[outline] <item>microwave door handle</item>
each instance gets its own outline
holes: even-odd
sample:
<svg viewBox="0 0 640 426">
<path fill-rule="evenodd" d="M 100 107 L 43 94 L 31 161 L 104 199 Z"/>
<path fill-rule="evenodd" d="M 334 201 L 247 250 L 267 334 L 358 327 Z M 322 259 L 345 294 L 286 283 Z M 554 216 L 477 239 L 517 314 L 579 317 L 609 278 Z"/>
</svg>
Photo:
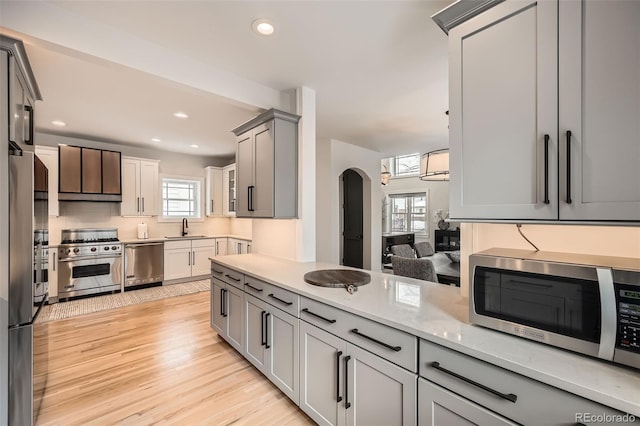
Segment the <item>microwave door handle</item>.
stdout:
<svg viewBox="0 0 640 426">
<path fill-rule="evenodd" d="M 596 268 L 598 280 L 601 308 L 601 332 L 598 358 L 613 361 L 617 330 L 617 308 L 612 272 L 611 268 Z"/>
</svg>

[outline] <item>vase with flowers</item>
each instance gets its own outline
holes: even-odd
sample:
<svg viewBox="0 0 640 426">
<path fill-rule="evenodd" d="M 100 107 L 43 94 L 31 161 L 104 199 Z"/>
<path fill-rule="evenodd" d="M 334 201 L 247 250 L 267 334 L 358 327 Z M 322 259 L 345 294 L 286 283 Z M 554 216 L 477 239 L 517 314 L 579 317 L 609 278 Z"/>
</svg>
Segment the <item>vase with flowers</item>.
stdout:
<svg viewBox="0 0 640 426">
<path fill-rule="evenodd" d="M 438 209 L 434 211 L 434 218 L 437 222 L 438 228 L 441 230 L 446 230 L 450 227 L 450 223 L 446 220 L 449 218 L 449 213 L 447 210 L 446 212 L 441 209 Z"/>
</svg>

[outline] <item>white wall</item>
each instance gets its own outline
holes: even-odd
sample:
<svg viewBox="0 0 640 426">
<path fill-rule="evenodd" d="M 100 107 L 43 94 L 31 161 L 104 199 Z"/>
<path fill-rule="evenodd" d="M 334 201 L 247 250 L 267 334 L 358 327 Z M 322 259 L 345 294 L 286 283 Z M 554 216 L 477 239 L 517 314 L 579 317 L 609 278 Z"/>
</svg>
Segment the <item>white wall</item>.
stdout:
<svg viewBox="0 0 640 426">
<path fill-rule="evenodd" d="M 317 235 L 317 260 L 336 264 L 340 264 L 341 240 L 341 221 L 342 213 L 340 192 L 341 188 L 340 177 L 346 169 L 353 169 L 363 175 L 365 204 L 363 208 L 365 227 L 368 223 L 371 228 L 369 232 L 365 231 L 365 238 L 371 239 L 364 243 L 365 269 L 380 270 L 381 242 L 381 200 L 382 194 L 380 182 L 380 153 L 340 141 L 332 140 L 318 142 L 317 151 L 317 183 L 316 187 L 317 213 L 316 229 Z M 370 187 L 369 195 L 366 194 Z"/>
<path fill-rule="evenodd" d="M 520 230 L 542 251 L 624 257 L 640 258 L 640 227 L 568 225 L 532 225 L 524 224 Z M 476 223 L 463 225 L 461 235 L 462 239 L 461 247 L 464 263 L 461 263 L 461 292 L 464 296 L 468 295 L 469 278 L 468 266 L 465 258 L 472 253 L 495 247 L 522 249 L 533 249 L 519 234 L 515 224 L 494 224 Z"/>
</svg>

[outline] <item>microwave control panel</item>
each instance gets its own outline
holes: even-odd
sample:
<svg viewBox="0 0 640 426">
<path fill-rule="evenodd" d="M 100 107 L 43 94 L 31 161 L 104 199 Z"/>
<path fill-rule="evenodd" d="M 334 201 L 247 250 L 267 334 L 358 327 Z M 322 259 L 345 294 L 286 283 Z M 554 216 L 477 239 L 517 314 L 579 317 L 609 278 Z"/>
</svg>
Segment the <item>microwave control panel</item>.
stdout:
<svg viewBox="0 0 640 426">
<path fill-rule="evenodd" d="M 617 285 L 617 298 L 618 310 L 617 314 L 618 328 L 616 343 L 616 347 L 633 352 L 640 353 L 640 287 L 623 285 Z"/>
</svg>

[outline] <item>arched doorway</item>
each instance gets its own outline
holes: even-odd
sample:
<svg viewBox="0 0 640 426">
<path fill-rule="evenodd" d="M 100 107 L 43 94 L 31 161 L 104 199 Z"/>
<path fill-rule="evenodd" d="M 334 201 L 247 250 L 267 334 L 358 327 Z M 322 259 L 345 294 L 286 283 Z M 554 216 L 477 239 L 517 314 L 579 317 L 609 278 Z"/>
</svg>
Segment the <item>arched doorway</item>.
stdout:
<svg viewBox="0 0 640 426">
<path fill-rule="evenodd" d="M 363 268 L 363 238 L 364 234 L 363 229 L 364 225 L 363 214 L 363 179 L 358 172 L 351 169 L 347 169 L 342 176 L 343 209 L 342 222 L 343 226 L 342 239 L 342 265 Z"/>
</svg>

